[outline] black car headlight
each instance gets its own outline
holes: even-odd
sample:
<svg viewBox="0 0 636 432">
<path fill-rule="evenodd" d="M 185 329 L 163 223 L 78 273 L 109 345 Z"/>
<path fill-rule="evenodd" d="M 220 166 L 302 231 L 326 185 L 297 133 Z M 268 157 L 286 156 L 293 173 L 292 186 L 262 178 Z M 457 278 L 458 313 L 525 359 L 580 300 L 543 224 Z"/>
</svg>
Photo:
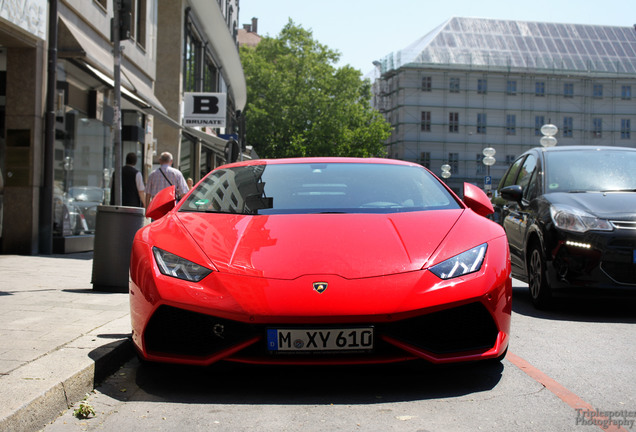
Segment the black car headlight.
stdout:
<svg viewBox="0 0 636 432">
<path fill-rule="evenodd" d="M 609 221 L 597 217 L 577 208 L 565 205 L 550 205 L 550 211 L 551 217 L 555 227 L 567 231 L 579 233 L 583 233 L 591 230 L 604 231 L 612 231 L 613 228 Z"/>
<path fill-rule="evenodd" d="M 173 277 L 194 282 L 199 282 L 209 274 L 213 271 L 212 270 L 185 259 L 156 247 L 153 247 L 153 253 L 159 269 L 162 274 Z"/>
<path fill-rule="evenodd" d="M 446 260 L 429 268 L 430 271 L 438 277 L 445 280 L 475 272 L 480 269 L 484 259 L 487 248 L 487 244 L 485 243 L 474 248 Z"/>
</svg>

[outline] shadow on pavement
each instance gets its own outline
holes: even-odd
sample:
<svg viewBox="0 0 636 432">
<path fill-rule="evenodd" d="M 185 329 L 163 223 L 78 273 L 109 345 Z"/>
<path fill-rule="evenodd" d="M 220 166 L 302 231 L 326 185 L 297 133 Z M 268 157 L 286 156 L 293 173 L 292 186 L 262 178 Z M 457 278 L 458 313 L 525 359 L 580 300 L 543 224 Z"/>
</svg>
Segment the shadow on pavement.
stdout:
<svg viewBox="0 0 636 432">
<path fill-rule="evenodd" d="M 513 297 L 512 308 L 513 312 L 523 315 L 542 319 L 587 322 L 612 323 L 636 323 L 636 297 L 607 298 L 591 297 L 559 297 L 553 298 L 553 304 L 544 310 L 539 310 L 534 307 L 531 301 L 527 286 L 525 287 L 513 287 Z"/>
<path fill-rule="evenodd" d="M 93 251 L 88 251 L 86 252 L 80 252 L 65 254 L 40 255 L 43 257 L 52 258 L 70 259 L 87 260 L 92 260 L 93 258 Z"/>
<path fill-rule="evenodd" d="M 88 355 L 95 363 L 93 382 L 95 385 L 105 380 L 125 363 L 134 356 L 134 349 L 130 340 L 130 335 L 113 335 L 101 334 L 97 337 L 104 338 L 111 338 L 122 337 L 127 338 L 114 341 L 91 351 Z"/>
<path fill-rule="evenodd" d="M 101 294 L 99 295 L 108 294 L 123 294 L 117 292 L 100 290 L 96 289 L 86 288 L 79 288 L 77 289 L 66 289 L 60 290 L 63 292 L 79 294 Z"/>
<path fill-rule="evenodd" d="M 367 404 L 455 397 L 490 390 L 498 384 L 502 377 L 503 365 L 498 362 L 486 362 L 456 365 L 436 366 L 418 362 L 403 364 L 372 366 L 347 366 L 303 367 L 261 366 L 224 363 L 218 363 L 206 368 L 147 363 L 140 363 L 136 358 L 100 387 L 99 391 L 116 399 L 127 400 L 214 404 L 310 404 Z M 121 388 L 133 379 L 140 390 L 131 394 L 122 393 Z"/>
</svg>

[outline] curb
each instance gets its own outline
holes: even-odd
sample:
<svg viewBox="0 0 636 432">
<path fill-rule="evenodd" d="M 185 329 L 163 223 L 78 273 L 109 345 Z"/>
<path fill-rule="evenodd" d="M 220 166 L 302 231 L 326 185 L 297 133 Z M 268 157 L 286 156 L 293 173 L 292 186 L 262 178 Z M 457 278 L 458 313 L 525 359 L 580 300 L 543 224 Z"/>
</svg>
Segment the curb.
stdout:
<svg viewBox="0 0 636 432">
<path fill-rule="evenodd" d="M 82 399 L 93 390 L 98 383 L 110 375 L 135 354 L 130 337 L 130 321 L 127 315 L 100 327 L 16 370 L 3 379 L 3 387 L 6 383 L 4 395 L 0 395 L 0 422 L 0 430 L 29 432 L 42 430 L 45 426 Z M 103 344 L 104 339 L 114 339 L 111 343 Z M 116 332 L 125 328 L 126 334 Z"/>
</svg>

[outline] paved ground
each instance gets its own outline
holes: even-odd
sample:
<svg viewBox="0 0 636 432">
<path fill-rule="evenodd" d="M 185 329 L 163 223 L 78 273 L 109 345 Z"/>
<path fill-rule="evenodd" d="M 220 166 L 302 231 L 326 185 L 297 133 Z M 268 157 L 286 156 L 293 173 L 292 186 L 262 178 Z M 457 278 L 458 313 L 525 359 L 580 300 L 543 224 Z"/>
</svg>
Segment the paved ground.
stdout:
<svg viewBox="0 0 636 432">
<path fill-rule="evenodd" d="M 91 282 L 93 261 L 93 253 L 44 256 L 26 256 L 0 255 L 0 431 L 37 431 L 91 391 L 95 383 L 111 373 L 131 356 L 129 306 L 127 293 L 110 293 L 93 290 Z"/>
</svg>

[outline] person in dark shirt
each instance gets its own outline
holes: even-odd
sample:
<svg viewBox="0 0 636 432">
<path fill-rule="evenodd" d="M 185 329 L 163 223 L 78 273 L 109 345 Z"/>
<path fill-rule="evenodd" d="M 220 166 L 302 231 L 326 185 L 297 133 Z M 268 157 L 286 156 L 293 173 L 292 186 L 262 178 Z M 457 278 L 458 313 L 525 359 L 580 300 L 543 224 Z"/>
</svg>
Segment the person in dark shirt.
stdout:
<svg viewBox="0 0 636 432">
<path fill-rule="evenodd" d="M 126 155 L 126 164 L 122 169 L 121 173 L 122 181 L 122 206 L 140 207 L 144 207 L 145 199 L 145 189 L 142 174 L 135 167 L 137 160 L 137 155 L 131 152 Z M 111 195 L 110 204 L 114 205 L 114 178 L 111 184 Z"/>
</svg>

